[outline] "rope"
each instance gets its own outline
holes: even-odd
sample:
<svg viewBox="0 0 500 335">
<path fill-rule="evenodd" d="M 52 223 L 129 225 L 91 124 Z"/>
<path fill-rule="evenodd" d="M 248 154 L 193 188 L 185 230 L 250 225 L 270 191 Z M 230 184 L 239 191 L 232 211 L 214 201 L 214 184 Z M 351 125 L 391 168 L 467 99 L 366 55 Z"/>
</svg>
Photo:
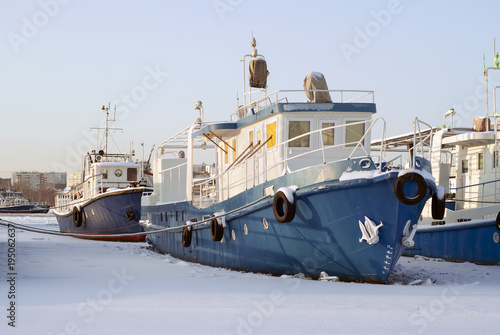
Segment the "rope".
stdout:
<svg viewBox="0 0 500 335">
<path fill-rule="evenodd" d="M 99 235 L 95 234 L 90 235 L 71 233 L 66 233 L 50 230 L 28 226 L 10 221 L 0 218 L 0 226 L 17 228 L 37 233 L 47 234 L 49 235 L 66 236 L 82 238 L 87 238 L 92 239 L 102 237 L 110 237 L 110 234 L 103 235 Z M 160 229 L 152 231 L 136 233 L 112 234 L 113 237 L 123 237 L 134 236 L 147 235 L 165 232 L 172 232 L 184 230 L 183 229 L 188 226 L 191 227 L 201 226 L 199 225 L 205 225 L 213 219 L 213 217 L 195 223 L 188 221 L 186 225 L 174 227 Z M 254 205 L 266 199 L 272 195 L 267 195 L 248 204 L 230 211 L 226 213 L 222 213 L 216 216 L 217 218 L 226 216 L 244 209 Z"/>
</svg>

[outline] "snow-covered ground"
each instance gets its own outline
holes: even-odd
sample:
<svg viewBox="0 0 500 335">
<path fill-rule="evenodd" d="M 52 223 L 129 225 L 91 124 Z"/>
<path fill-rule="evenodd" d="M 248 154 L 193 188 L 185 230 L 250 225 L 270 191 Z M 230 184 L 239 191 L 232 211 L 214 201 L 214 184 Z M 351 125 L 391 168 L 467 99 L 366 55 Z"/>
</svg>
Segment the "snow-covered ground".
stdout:
<svg viewBox="0 0 500 335">
<path fill-rule="evenodd" d="M 481 334 L 497 334 L 500 327 L 500 266 L 484 266 L 467 263 L 451 263 L 433 259 L 402 257 L 388 285 L 317 281 L 305 279 L 238 272 L 189 263 L 152 251 L 146 243 L 126 243 L 87 241 L 73 238 L 37 234 L 15 229 L 15 299 L 9 298 L 11 271 L 8 264 L 8 230 L 0 226 L 0 291 L 2 311 L 0 319 L 0 334 L 45 334 L 49 335 L 76 334 Z M 57 230 L 56 219 L 51 216 L 0 216 L 9 221 Z M 15 303 L 15 328 L 9 326 L 9 305 Z"/>
</svg>

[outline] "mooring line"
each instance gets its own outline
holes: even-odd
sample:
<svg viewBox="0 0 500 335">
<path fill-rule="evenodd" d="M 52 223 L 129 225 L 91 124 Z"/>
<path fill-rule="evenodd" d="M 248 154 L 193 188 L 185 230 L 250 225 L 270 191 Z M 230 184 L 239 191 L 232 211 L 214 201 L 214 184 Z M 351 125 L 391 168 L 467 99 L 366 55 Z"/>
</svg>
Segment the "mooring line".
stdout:
<svg viewBox="0 0 500 335">
<path fill-rule="evenodd" d="M 137 233 L 109 234 L 102 235 L 98 234 L 87 235 L 83 233 L 66 233 L 24 225 L 0 218 L 0 225 L 7 227 L 11 226 L 13 227 L 32 232 L 60 236 L 67 236 L 88 239 L 93 239 L 102 237 L 106 238 L 113 237 L 122 237 L 146 235 L 155 234 L 165 232 L 170 232 L 181 231 L 186 227 L 195 227 L 209 223 L 214 218 L 221 218 L 239 211 L 254 205 L 272 196 L 269 194 L 250 203 L 225 213 L 218 214 L 214 217 L 196 222 L 187 221 L 185 225 L 174 227 L 164 228 L 152 231 L 148 231 Z M 144 225 L 150 225 L 147 220 L 146 221 L 142 221 Z"/>
</svg>

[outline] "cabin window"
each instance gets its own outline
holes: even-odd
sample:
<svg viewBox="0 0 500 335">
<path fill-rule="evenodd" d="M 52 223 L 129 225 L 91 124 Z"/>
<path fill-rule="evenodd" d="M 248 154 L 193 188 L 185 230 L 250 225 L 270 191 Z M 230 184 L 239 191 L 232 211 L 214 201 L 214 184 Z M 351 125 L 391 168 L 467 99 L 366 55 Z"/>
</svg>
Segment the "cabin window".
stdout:
<svg viewBox="0 0 500 335">
<path fill-rule="evenodd" d="M 499 166 L 499 151 L 494 151 L 493 154 L 493 168 L 495 168 Z"/>
<path fill-rule="evenodd" d="M 160 216 L 160 221 L 163 222 L 163 214 L 161 211 Z"/>
<path fill-rule="evenodd" d="M 275 146 L 276 144 L 276 122 L 273 122 L 273 123 L 266 125 L 266 134 L 267 138 L 271 137 L 271 138 L 267 143 L 267 148 L 271 148 Z"/>
<path fill-rule="evenodd" d="M 233 162 L 235 161 L 237 157 L 236 148 L 236 139 L 233 139 L 232 142 L 232 148 L 233 146 L 232 152 L 232 156 Z"/>
<path fill-rule="evenodd" d="M 258 132 L 257 130 L 257 145 L 259 146 L 261 143 L 261 133 L 262 133 L 260 129 Z M 261 153 L 261 149 L 260 150 L 259 148 L 258 153 Z"/>
<path fill-rule="evenodd" d="M 108 170 L 106 169 L 102 169 L 101 171 L 102 179 L 108 179 Z"/>
<path fill-rule="evenodd" d="M 228 145 L 226 142 L 224 145 L 225 155 L 224 161 L 226 165 L 227 164 L 229 163 L 229 154 Z"/>
<path fill-rule="evenodd" d="M 127 168 L 127 181 L 137 181 L 137 174 L 138 176 L 137 168 Z"/>
<path fill-rule="evenodd" d="M 321 132 L 323 146 L 324 145 L 334 145 L 334 133 L 335 129 L 333 128 L 331 129 L 324 130 Z M 322 128 L 327 128 L 335 126 L 335 123 L 331 122 L 322 122 L 321 127 Z"/>
<path fill-rule="evenodd" d="M 363 136 L 365 132 L 365 125 L 364 123 L 352 124 L 360 121 L 346 121 L 345 136 L 345 142 L 347 147 L 352 147 L 356 146 Z M 363 139 L 362 145 L 364 145 L 364 141 Z"/>
<path fill-rule="evenodd" d="M 168 222 L 168 212 L 165 212 L 165 222 Z"/>
<path fill-rule="evenodd" d="M 184 223 L 185 219 L 185 211 L 182 211 L 182 220 Z"/>
<path fill-rule="evenodd" d="M 468 160 L 462 160 L 462 173 L 468 173 Z"/>
<path fill-rule="evenodd" d="M 289 121 L 289 139 L 292 139 L 296 137 L 310 132 L 310 121 Z M 310 135 L 307 136 L 302 136 L 289 142 L 289 147 L 310 147 Z"/>
<path fill-rule="evenodd" d="M 478 156 L 478 170 L 483 170 L 483 153 L 479 153 Z"/>
<path fill-rule="evenodd" d="M 174 212 L 176 213 L 176 221 L 179 221 L 179 212 L 178 211 Z"/>
<path fill-rule="evenodd" d="M 249 133 L 249 145 L 253 144 L 254 140 L 254 133 L 255 132 L 251 131 Z"/>
</svg>

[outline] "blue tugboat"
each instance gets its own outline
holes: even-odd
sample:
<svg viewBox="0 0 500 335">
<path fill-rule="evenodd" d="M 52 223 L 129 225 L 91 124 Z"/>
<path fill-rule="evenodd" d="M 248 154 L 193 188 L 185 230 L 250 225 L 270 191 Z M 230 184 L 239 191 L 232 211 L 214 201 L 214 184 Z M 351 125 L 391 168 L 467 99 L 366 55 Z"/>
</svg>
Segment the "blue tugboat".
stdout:
<svg viewBox="0 0 500 335">
<path fill-rule="evenodd" d="M 302 273 L 316 279 L 323 273 L 345 280 L 375 282 L 386 282 L 406 245 L 411 245 L 411 226 L 416 223 L 427 199 L 436 192 L 428 160 L 415 156 L 413 170 L 401 171 L 375 160 L 369 155 L 371 134 L 375 123 L 385 128 L 383 118 L 371 119 L 376 110 L 372 91 L 329 91 L 322 74 L 314 72 L 308 74 L 304 82 L 304 90 L 267 92 L 267 65 L 262 55 L 257 54 L 255 39 L 252 39 L 252 53 L 242 58 L 250 57 L 250 88 L 244 92 L 244 102 L 231 117 L 232 121 L 212 123 L 204 122 L 202 102 L 194 104 L 199 115 L 193 124 L 164 142 L 156 149 L 153 168 L 154 191 L 142 197 L 142 217 L 146 230 L 152 232 L 147 239 L 157 250 L 185 260 L 214 266 L 277 275 Z M 199 164 L 208 156 L 206 151 L 212 151 L 213 163 Z M 291 102 L 294 95 L 301 101 L 305 92 L 309 102 Z M 332 93 L 339 101 L 332 101 Z"/>
<path fill-rule="evenodd" d="M 137 242 L 145 240 L 145 235 L 117 236 L 118 234 L 144 233 L 144 229 L 139 223 L 141 212 L 141 197 L 144 192 L 152 191 L 144 177 L 142 162 L 133 162 L 134 154 L 107 154 L 109 128 L 108 123 L 113 120 L 109 120 L 109 107 L 102 106 L 106 113 L 105 143 L 104 150 L 94 151 L 84 156 L 84 169 L 81 183 L 61 193 L 56 196 L 56 208 L 54 212 L 61 232 L 79 234 L 83 238 L 114 241 L 128 241 Z"/>
</svg>

